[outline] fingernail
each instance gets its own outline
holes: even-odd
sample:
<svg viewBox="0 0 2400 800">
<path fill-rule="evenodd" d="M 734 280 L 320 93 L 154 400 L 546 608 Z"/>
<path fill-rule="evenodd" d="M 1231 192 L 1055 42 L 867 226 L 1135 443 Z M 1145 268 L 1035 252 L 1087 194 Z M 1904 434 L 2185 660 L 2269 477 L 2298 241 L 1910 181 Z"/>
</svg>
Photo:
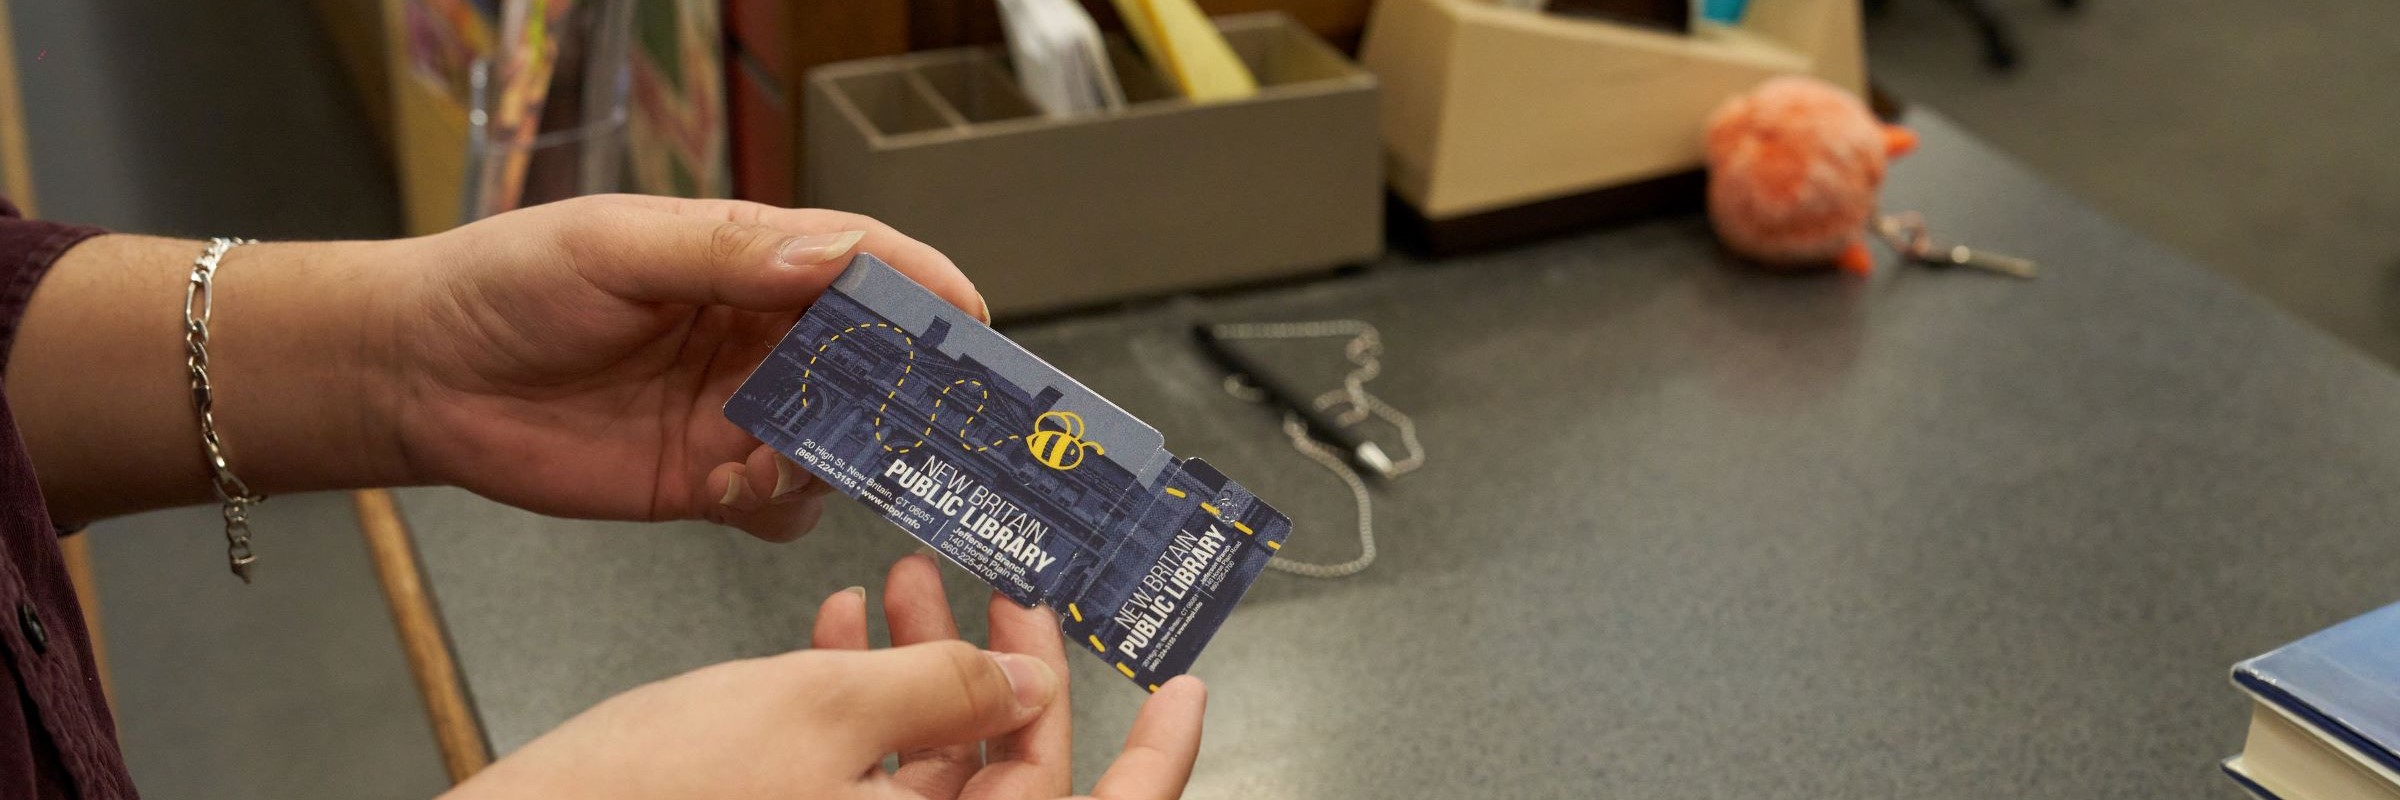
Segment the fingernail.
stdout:
<svg viewBox="0 0 2400 800">
<path fill-rule="evenodd" d="M 1036 659 L 1022 655 L 989 651 L 984 651 L 1002 670 L 1010 684 L 1020 709 L 1044 706 L 1050 700 L 1055 690 L 1056 679 L 1049 667 Z"/>
<path fill-rule="evenodd" d="M 778 259 L 780 263 L 790 266 L 805 266 L 823 263 L 850 251 L 864 236 L 864 230 L 852 230 L 840 232 L 797 236 L 787 241 L 779 250 Z"/>
<path fill-rule="evenodd" d="M 747 486 L 747 478 L 737 473 L 729 476 L 726 490 L 719 502 L 720 506 L 732 508 L 736 502 L 744 499 L 748 491 Z"/>
<path fill-rule="evenodd" d="M 866 598 L 867 591 L 864 586 L 850 586 L 840 591 L 846 593 L 857 595 L 862 601 Z"/>
<path fill-rule="evenodd" d="M 777 474 L 776 485 L 770 497 L 771 502 L 783 502 L 806 485 L 806 478 L 797 465 L 780 455 L 772 457 Z"/>
<path fill-rule="evenodd" d="M 983 322 L 987 324 L 991 323 L 991 316 L 988 301 L 978 291 L 977 298 L 979 305 L 978 318 Z"/>
</svg>

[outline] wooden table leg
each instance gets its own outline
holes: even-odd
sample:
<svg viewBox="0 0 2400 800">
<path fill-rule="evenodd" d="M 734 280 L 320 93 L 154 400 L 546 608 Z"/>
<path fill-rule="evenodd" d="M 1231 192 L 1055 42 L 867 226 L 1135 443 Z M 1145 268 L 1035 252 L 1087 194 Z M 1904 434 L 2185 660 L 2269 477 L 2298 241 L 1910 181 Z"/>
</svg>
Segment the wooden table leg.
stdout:
<svg viewBox="0 0 2400 800">
<path fill-rule="evenodd" d="M 89 636 L 90 651 L 99 674 L 104 695 L 113 707 L 113 686 L 108 667 L 107 651 L 102 630 L 97 598 L 96 580 L 90 558 L 87 532 L 77 532 L 62 537 L 60 543 L 63 559 L 73 585 Z"/>
<path fill-rule="evenodd" d="M 431 596 L 425 587 L 411 536 L 389 491 L 367 490 L 354 493 L 354 501 L 364 536 L 414 680 L 423 698 L 444 765 L 453 784 L 463 782 L 489 763 L 492 756 L 460 677 L 451 648 Z"/>
</svg>

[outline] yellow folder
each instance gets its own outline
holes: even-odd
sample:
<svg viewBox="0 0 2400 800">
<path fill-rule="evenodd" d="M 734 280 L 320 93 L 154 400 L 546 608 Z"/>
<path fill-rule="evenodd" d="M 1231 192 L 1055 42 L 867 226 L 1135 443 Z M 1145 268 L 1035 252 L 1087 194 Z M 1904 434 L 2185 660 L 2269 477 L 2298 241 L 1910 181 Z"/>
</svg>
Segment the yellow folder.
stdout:
<svg viewBox="0 0 2400 800">
<path fill-rule="evenodd" d="M 1113 0 L 1139 46 L 1155 65 L 1174 82 L 1184 96 L 1201 101 L 1249 97 L 1257 92 L 1257 82 L 1204 13 L 1190 0 Z"/>
</svg>

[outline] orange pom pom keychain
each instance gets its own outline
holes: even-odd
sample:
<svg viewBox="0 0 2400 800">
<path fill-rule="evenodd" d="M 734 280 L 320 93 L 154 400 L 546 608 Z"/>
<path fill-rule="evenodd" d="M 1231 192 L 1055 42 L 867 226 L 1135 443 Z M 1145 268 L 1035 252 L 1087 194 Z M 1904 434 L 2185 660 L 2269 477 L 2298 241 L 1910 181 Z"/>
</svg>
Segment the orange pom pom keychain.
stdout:
<svg viewBox="0 0 2400 800">
<path fill-rule="evenodd" d="M 1859 99 L 1839 87 L 1813 77 L 1785 76 L 1771 79 L 1718 107 L 1707 123 L 1705 146 L 1709 175 L 1707 195 L 1709 216 L 1720 238 L 1736 253 L 1776 268 L 1836 267 L 1854 274 L 1871 274 L 1874 264 L 1866 245 L 1867 225 L 1877 210 L 1877 195 L 1889 161 L 1914 148 L 1917 137 L 1905 128 L 1881 123 Z"/>
</svg>

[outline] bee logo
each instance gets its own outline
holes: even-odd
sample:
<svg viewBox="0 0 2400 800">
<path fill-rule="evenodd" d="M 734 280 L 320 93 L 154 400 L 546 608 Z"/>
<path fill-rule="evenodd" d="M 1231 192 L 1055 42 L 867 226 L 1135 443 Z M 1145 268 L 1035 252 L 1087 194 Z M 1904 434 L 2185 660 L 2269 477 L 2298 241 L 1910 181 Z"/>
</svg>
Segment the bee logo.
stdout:
<svg viewBox="0 0 2400 800">
<path fill-rule="evenodd" d="M 1068 411 L 1053 410 L 1043 413 L 1036 419 L 1033 433 L 1024 439 L 1030 453 L 1044 465 L 1062 471 L 1075 469 L 1083 459 L 1085 449 L 1103 456 L 1107 451 L 1099 444 L 1082 440 L 1084 423 L 1079 414 Z"/>
</svg>

